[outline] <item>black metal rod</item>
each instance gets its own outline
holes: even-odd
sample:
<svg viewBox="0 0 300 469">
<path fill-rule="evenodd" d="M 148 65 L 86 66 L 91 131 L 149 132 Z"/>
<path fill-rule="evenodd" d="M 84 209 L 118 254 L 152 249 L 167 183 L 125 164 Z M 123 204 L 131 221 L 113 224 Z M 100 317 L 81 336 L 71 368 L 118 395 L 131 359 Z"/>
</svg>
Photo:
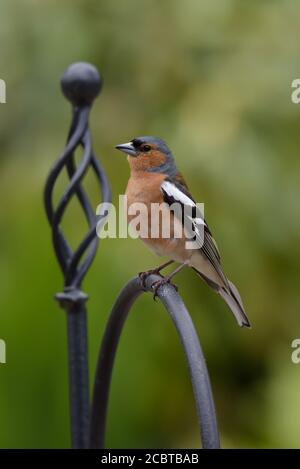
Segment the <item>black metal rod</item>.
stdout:
<svg viewBox="0 0 300 469">
<path fill-rule="evenodd" d="M 98 242 L 96 227 L 102 217 L 96 217 L 96 209 L 91 202 L 82 184 L 83 179 L 88 171 L 92 170 L 98 182 L 101 199 L 103 203 L 110 202 L 111 198 L 110 186 L 103 170 L 95 156 L 92 147 L 92 142 L 89 127 L 89 114 L 93 101 L 99 93 L 102 85 L 100 75 L 95 67 L 87 63 L 77 63 L 71 65 L 64 74 L 61 81 L 62 90 L 65 96 L 72 104 L 72 120 L 65 148 L 60 157 L 55 163 L 48 177 L 45 188 L 44 197 L 45 208 L 52 231 L 53 246 L 64 278 L 64 291 L 54 295 L 67 314 L 69 374 L 70 390 L 71 434 L 72 448 L 87 448 L 88 444 L 89 424 L 89 384 L 87 334 L 87 317 L 85 305 L 88 296 L 81 290 L 81 285 L 96 253 Z M 61 223 L 70 202 L 73 197 L 77 198 L 88 225 L 88 231 L 85 236 L 74 251 L 68 242 L 61 227 Z M 53 198 L 55 184 L 63 169 L 67 171 L 69 181 L 58 202 L 55 208 Z M 76 165 L 74 154 L 77 149 L 82 149 L 81 161 Z"/>
<path fill-rule="evenodd" d="M 165 284 L 158 289 L 158 296 L 169 314 L 176 328 L 182 344 L 187 361 L 191 378 L 196 405 L 203 448 L 211 449 L 220 447 L 219 435 L 216 414 L 209 377 L 201 346 L 195 328 L 185 305 L 173 286 L 169 284 Z M 129 282 L 120 293 L 112 309 L 102 342 L 96 371 L 91 412 L 90 448 L 103 448 L 104 446 L 107 411 L 111 379 L 115 356 L 123 326 L 134 302 L 144 291 L 140 280 L 137 276 Z M 146 290 L 151 292 L 151 285 L 162 277 L 155 275 L 151 275 L 146 280 Z"/>
<path fill-rule="evenodd" d="M 72 448 L 88 448 L 89 410 L 89 384 L 87 338 L 87 320 L 85 308 L 83 304 L 77 312 L 67 312 L 68 343 L 69 367 L 69 383 L 71 417 L 72 439 Z"/>
</svg>

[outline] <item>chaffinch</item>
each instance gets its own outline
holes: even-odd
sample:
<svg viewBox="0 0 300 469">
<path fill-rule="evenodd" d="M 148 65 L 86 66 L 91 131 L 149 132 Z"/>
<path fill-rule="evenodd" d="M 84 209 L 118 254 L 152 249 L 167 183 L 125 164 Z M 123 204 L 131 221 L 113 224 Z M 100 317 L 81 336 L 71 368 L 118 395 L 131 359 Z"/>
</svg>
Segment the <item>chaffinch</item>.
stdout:
<svg viewBox="0 0 300 469">
<path fill-rule="evenodd" d="M 246 315 L 240 295 L 236 287 L 227 278 L 222 270 L 219 251 L 211 232 L 203 216 L 190 193 L 183 177 L 177 169 L 173 155 L 165 142 L 159 138 L 144 136 L 136 138 L 127 143 L 118 145 L 115 147 L 126 154 L 130 166 L 131 172 L 126 191 L 128 211 L 128 223 L 132 220 L 133 216 L 130 211 L 130 206 L 136 202 L 144 204 L 148 208 L 145 222 L 149 229 L 146 235 L 138 235 L 155 253 L 161 256 L 167 256 L 171 259 L 161 266 L 141 274 L 142 279 L 152 273 L 158 273 L 170 264 L 176 262 L 181 263 L 172 273 L 153 285 L 155 296 L 159 287 L 172 279 L 174 275 L 187 265 L 193 268 L 204 281 L 223 298 L 231 310 L 240 326 L 251 327 Z M 172 217 L 174 225 L 168 238 L 161 236 L 161 226 L 153 227 L 153 223 L 160 224 L 164 217 Z M 178 216 L 170 210 L 175 202 L 179 204 L 184 215 L 186 208 L 192 229 L 186 229 L 186 215 Z M 153 203 L 160 204 L 162 216 L 154 221 L 151 215 L 151 207 Z M 182 236 L 173 236 L 179 224 L 184 227 Z M 187 245 L 187 239 L 193 239 L 197 246 L 192 248 Z M 149 233 L 158 230 L 160 236 L 153 237 L 148 235 Z"/>
</svg>

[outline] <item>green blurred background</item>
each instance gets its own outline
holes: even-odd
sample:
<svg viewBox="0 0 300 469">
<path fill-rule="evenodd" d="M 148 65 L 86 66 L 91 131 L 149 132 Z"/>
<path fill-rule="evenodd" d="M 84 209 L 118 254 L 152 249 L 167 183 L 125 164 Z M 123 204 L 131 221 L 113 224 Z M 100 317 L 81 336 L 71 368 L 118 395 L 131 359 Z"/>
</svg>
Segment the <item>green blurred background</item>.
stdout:
<svg viewBox="0 0 300 469">
<path fill-rule="evenodd" d="M 0 187 L 1 203 L 0 286 L 0 337 L 7 343 L 7 365 L 0 365 L 0 447 L 68 447 L 70 443 L 65 316 L 51 297 L 62 288 L 62 280 L 52 247 L 42 201 L 43 188 L 49 169 L 63 148 L 70 120 L 70 106 L 60 94 L 59 78 L 70 62 L 85 60 L 94 63 L 104 76 L 104 88 L 92 111 L 91 120 L 95 150 L 111 181 L 115 201 L 124 191 L 129 173 L 126 160 L 114 150 L 114 145 L 143 134 L 160 136 L 169 143 L 196 199 L 205 203 L 207 219 L 220 247 L 226 274 L 238 285 L 253 327 L 250 331 L 239 329 L 224 303 L 190 270 L 179 273 L 176 283 L 197 327 L 209 367 L 216 403 L 223 447 L 300 447 L 300 366 L 291 363 L 291 341 L 300 336 L 299 251 L 300 218 L 299 213 L 299 137 L 300 107 L 291 103 L 291 81 L 300 76 L 299 45 L 300 4 L 292 0 L 220 0 L 216 1 L 178 0 L 111 1 L 107 0 L 2 0 L 0 22 L 0 77 L 7 83 L 7 104 L 0 104 Z M 138 301 L 127 323 L 121 342 L 114 371 L 109 411 L 107 447 L 196 447 L 199 440 L 192 391 L 183 354 L 173 326 L 160 304 L 154 303 L 149 293 Z M 124 283 L 138 272 L 155 266 L 159 260 L 136 239 L 103 240 L 83 288 L 91 297 L 88 305 L 91 384 L 100 340 L 114 299 Z M 63 226 L 75 246 L 86 228 L 75 202 Z M 88 185 L 95 207 L 99 202 L 95 182 L 91 177 Z M 57 197 L 64 183 L 63 179 L 58 186 Z"/>
</svg>

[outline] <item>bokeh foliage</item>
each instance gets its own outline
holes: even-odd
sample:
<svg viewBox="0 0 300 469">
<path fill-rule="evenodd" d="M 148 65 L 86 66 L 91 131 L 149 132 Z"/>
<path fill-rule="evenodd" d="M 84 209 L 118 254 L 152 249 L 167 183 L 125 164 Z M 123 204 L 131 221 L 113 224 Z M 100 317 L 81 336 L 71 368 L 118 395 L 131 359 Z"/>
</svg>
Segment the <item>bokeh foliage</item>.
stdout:
<svg viewBox="0 0 300 469">
<path fill-rule="evenodd" d="M 8 364 L 0 366 L 0 447 L 67 447 L 69 443 L 69 422 L 65 318 L 51 297 L 62 288 L 62 281 L 54 255 L 42 202 L 42 192 L 48 170 L 61 151 L 67 134 L 71 111 L 59 91 L 59 76 L 70 63 L 80 60 L 90 61 L 100 69 L 104 78 L 104 89 L 92 112 L 91 120 L 95 149 L 111 181 L 115 202 L 124 191 L 128 175 L 127 161 L 113 149 L 114 145 L 143 134 L 161 136 L 169 143 L 196 199 L 205 203 L 207 219 L 218 242 L 227 274 L 239 287 L 253 327 L 251 331 L 239 329 L 222 301 L 188 269 L 177 277 L 180 291 L 196 323 L 207 359 L 215 395 L 223 447 L 300 447 L 299 367 L 291 363 L 291 340 L 300 336 L 299 251 L 300 216 L 299 209 L 300 184 L 299 133 L 300 107 L 290 103 L 291 81 L 300 75 L 299 48 L 300 5 L 293 0 L 221 0 L 217 1 L 179 0 L 110 1 L 106 0 L 2 0 L 0 21 L 0 77 L 7 83 L 7 104 L 0 106 L 0 192 L 1 198 L 0 237 L 0 338 L 6 339 Z M 173 327 L 160 305 L 153 302 L 150 295 L 145 295 L 137 304 L 127 324 L 118 354 L 111 394 L 107 443 L 108 447 L 194 447 L 199 443 L 192 392 L 183 356 Z M 110 239 L 103 241 L 85 285 L 91 299 L 89 303 L 90 363 L 93 372 L 101 335 L 115 297 L 125 281 L 140 271 L 154 266 L 158 261 L 138 240 Z M 75 203 L 64 227 L 75 244 L 85 228 Z M 99 198 L 92 177 L 89 186 L 96 207 Z"/>
</svg>

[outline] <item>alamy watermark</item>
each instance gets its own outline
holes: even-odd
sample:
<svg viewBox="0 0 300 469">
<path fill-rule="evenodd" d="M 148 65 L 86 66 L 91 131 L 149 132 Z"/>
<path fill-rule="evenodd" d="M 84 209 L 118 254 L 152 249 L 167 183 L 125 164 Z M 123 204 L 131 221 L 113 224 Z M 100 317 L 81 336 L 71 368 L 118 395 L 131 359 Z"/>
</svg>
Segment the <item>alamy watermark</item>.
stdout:
<svg viewBox="0 0 300 469">
<path fill-rule="evenodd" d="M 2 79 L 0 79 L 0 104 L 5 104 L 6 102 L 6 84 L 4 80 Z"/>
<path fill-rule="evenodd" d="M 291 347 L 294 349 L 291 355 L 291 359 L 294 364 L 299 364 L 300 362 L 300 339 L 294 339 L 291 344 Z"/>
<path fill-rule="evenodd" d="M 299 104 L 300 102 L 300 78 L 297 78 L 293 80 L 291 84 L 291 88 L 293 88 L 293 90 L 291 94 L 291 100 L 293 104 Z"/>
<path fill-rule="evenodd" d="M 4 340 L 2 339 L 0 339 L 0 364 L 5 364 L 6 362 L 6 344 Z"/>
<path fill-rule="evenodd" d="M 0 104 L 5 104 L 6 102 L 6 84 L 4 80 L 2 79 L 0 79 Z M 0 364 L 5 364 L 6 362 L 6 344 L 4 340 L 2 339 L 0 339 Z"/>
<path fill-rule="evenodd" d="M 136 202 L 128 205 L 128 200 L 126 195 L 119 195 L 119 208 L 111 203 L 103 203 L 98 206 L 96 212 L 99 217 L 99 221 L 96 230 L 99 238 L 125 238 L 129 237 L 147 239 L 168 239 L 170 240 L 181 239 L 185 240 L 185 249 L 199 249 L 202 245 L 204 241 L 204 233 L 206 225 L 204 219 L 204 203 L 194 203 L 190 205 L 185 205 L 175 202 L 170 205 L 164 202 L 145 204 L 140 202 Z"/>
</svg>

